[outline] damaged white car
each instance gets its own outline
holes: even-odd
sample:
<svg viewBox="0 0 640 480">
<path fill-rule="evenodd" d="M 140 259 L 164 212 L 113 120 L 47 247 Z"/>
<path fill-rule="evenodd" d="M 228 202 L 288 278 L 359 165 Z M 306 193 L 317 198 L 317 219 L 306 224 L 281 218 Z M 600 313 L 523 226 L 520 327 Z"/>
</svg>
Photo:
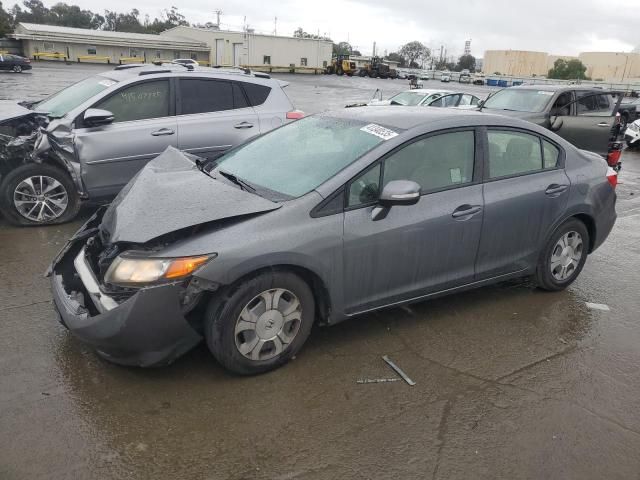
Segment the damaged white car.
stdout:
<svg viewBox="0 0 640 480">
<path fill-rule="evenodd" d="M 302 117 L 303 113 L 296 110 L 282 89 L 288 83 L 272 79 L 267 75 L 239 69 L 216 70 L 183 65 L 122 65 L 111 71 L 87 78 L 38 103 L 0 102 L 0 211 L 8 222 L 17 225 L 57 224 L 74 219 L 83 201 L 101 202 L 111 200 L 130 179 L 149 161 L 171 146 L 204 158 L 215 159 L 231 148 L 274 128 Z"/>
<path fill-rule="evenodd" d="M 634 148 L 640 146 L 640 119 L 628 124 L 624 134 L 625 140 L 628 146 Z"/>
</svg>

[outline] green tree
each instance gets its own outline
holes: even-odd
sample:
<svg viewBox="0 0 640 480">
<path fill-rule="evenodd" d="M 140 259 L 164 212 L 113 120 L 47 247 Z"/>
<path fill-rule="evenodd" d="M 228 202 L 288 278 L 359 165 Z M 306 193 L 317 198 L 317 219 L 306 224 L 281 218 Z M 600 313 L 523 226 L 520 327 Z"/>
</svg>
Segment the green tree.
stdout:
<svg viewBox="0 0 640 480">
<path fill-rule="evenodd" d="M 428 47 L 418 41 L 412 41 L 402 46 L 399 51 L 399 55 L 403 57 L 409 66 L 414 65 L 428 61 L 431 53 Z"/>
<path fill-rule="evenodd" d="M 82 10 L 76 5 L 70 5 L 63 3 L 56 3 L 49 11 L 47 17 L 49 22 L 56 25 L 79 28 L 96 29 L 100 28 L 104 22 L 104 17 L 89 10 Z"/>
<path fill-rule="evenodd" d="M 548 71 L 548 78 L 555 79 L 574 79 L 587 80 L 586 71 L 586 66 L 578 59 L 567 60 L 559 59 L 554 62 L 554 67 Z"/>
<path fill-rule="evenodd" d="M 293 33 L 293 37 L 298 38 L 304 38 L 315 39 L 331 41 L 332 40 L 328 37 L 319 35 L 320 34 L 312 34 L 305 31 L 304 31 L 302 27 L 298 27 Z"/>
<path fill-rule="evenodd" d="M 402 67 L 405 65 L 405 60 L 403 56 L 396 52 L 392 52 L 387 55 L 387 59 L 392 61 L 399 62 L 399 66 Z"/>
<path fill-rule="evenodd" d="M 13 19 L 11 15 L 4 10 L 1 0 L 0 2 L 0 38 L 5 36 L 13 31 Z"/>
<path fill-rule="evenodd" d="M 336 55 L 352 55 L 353 53 L 353 49 L 351 45 L 347 42 L 340 42 L 337 44 L 333 43 L 333 54 Z"/>
<path fill-rule="evenodd" d="M 462 55 L 459 59 L 457 64 L 455 67 L 455 71 L 461 71 L 465 69 L 469 70 L 471 73 L 475 72 L 476 64 L 476 60 L 474 56 L 469 54 L 470 55 Z"/>
</svg>

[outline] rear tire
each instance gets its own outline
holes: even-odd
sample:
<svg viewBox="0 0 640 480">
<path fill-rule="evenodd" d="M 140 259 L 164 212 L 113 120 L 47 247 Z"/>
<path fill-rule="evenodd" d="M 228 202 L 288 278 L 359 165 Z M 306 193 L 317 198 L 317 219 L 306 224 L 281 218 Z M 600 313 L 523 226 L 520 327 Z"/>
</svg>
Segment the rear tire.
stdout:
<svg viewBox="0 0 640 480">
<path fill-rule="evenodd" d="M 344 72 L 342 68 L 340 67 L 338 67 L 336 73 L 338 74 L 336 75 L 343 76 L 344 74 Z"/>
<path fill-rule="evenodd" d="M 578 276 L 583 268 L 587 258 L 590 241 L 589 233 L 584 223 L 573 217 L 561 225 L 553 232 L 547 241 L 541 253 L 535 273 L 535 280 L 538 287 L 548 291 L 559 291 L 568 287 Z"/>
<path fill-rule="evenodd" d="M 226 369 L 241 375 L 249 375 L 263 373 L 277 368 L 288 362 L 301 348 L 310 334 L 315 315 L 315 302 L 312 291 L 306 282 L 293 273 L 284 271 L 270 271 L 242 281 L 236 286 L 218 295 L 211 300 L 205 315 L 205 335 L 208 347 L 214 356 Z"/>
<path fill-rule="evenodd" d="M 17 73 L 21 73 L 22 71 L 22 67 L 19 65 L 15 65 L 12 69 L 13 72 Z"/>
<path fill-rule="evenodd" d="M 0 185 L 0 211 L 8 222 L 17 226 L 34 226 L 60 224 L 71 220 L 78 214 L 81 204 L 75 184 L 67 173 L 52 165 L 31 163 L 20 166 L 7 174 Z M 56 185 L 49 193 L 46 203 L 42 208 L 42 220 L 37 220 L 40 207 L 35 205 L 39 201 L 36 195 L 32 195 L 27 191 L 29 179 L 43 178 L 45 190 L 51 186 Z M 32 184 L 37 189 L 41 188 L 38 181 L 32 180 Z M 64 198 L 66 202 L 64 208 L 60 207 Z M 36 208 L 31 215 L 27 215 L 32 208 Z"/>
</svg>

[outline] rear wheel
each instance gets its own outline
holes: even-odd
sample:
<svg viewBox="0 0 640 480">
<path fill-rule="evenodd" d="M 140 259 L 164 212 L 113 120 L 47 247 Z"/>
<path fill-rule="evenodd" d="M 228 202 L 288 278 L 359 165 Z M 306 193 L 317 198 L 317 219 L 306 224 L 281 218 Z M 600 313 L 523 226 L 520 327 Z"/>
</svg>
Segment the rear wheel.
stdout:
<svg viewBox="0 0 640 480">
<path fill-rule="evenodd" d="M 207 310 L 205 320 L 205 334 L 208 347 L 217 360 L 230 371 L 244 375 L 257 374 L 272 370 L 288 362 L 300 349 L 310 334 L 315 314 L 315 304 L 313 295 L 307 283 L 292 272 L 276 271 L 261 274 L 242 282 L 236 287 L 212 300 Z"/>
<path fill-rule="evenodd" d="M 4 179 L 0 185 L 0 209 L 6 220 L 15 225 L 42 225 L 59 224 L 72 220 L 76 215 L 80 207 L 80 200 L 73 182 L 67 174 L 58 168 L 45 164 L 26 164 L 10 172 Z"/>
<path fill-rule="evenodd" d="M 543 250 L 537 266 L 535 277 L 537 285 L 544 290 L 555 291 L 562 290 L 569 286 L 577 277 L 584 266 L 587 257 L 590 240 L 588 230 L 580 220 L 574 218 L 569 220 L 556 229 L 549 238 Z"/>
<path fill-rule="evenodd" d="M 338 67 L 336 73 L 338 74 L 336 75 L 342 76 L 344 75 L 344 71 L 343 71 L 342 67 Z"/>
<path fill-rule="evenodd" d="M 16 65 L 11 69 L 16 73 L 21 73 L 22 71 L 22 67 L 20 65 Z"/>
</svg>

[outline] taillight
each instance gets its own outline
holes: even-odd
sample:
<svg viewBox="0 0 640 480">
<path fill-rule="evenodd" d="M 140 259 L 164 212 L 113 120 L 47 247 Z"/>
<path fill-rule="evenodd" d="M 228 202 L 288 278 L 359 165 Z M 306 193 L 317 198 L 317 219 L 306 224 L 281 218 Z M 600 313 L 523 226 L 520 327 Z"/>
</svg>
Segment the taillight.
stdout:
<svg viewBox="0 0 640 480">
<path fill-rule="evenodd" d="M 304 112 L 303 112 L 299 110 L 294 110 L 286 113 L 286 119 L 291 120 L 296 120 L 304 118 Z"/>
<path fill-rule="evenodd" d="M 613 168 L 609 167 L 608 168 L 606 177 L 611 186 L 615 189 L 617 185 L 618 181 L 618 177 L 617 173 Z"/>
</svg>

